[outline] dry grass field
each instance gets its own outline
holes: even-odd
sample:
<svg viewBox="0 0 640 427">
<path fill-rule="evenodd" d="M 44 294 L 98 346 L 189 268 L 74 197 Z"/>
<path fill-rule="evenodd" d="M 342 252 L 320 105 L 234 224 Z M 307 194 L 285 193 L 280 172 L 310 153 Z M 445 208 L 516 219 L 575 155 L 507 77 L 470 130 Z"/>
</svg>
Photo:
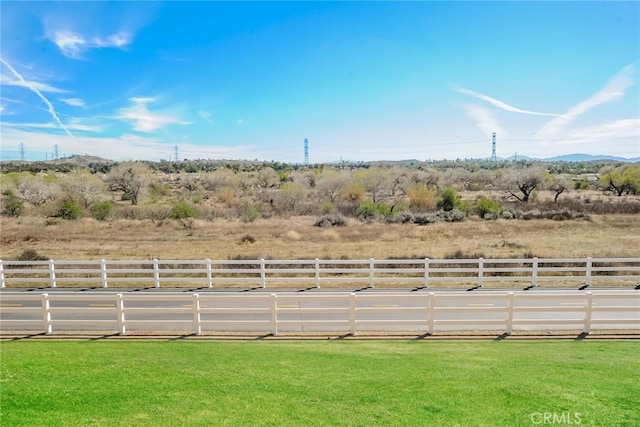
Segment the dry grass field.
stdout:
<svg viewBox="0 0 640 427">
<path fill-rule="evenodd" d="M 441 258 L 460 251 L 469 256 L 500 257 L 521 257 L 525 255 L 543 257 L 637 257 L 640 253 L 640 215 L 593 215 L 588 219 L 562 221 L 542 220 L 500 220 L 488 221 L 472 217 L 461 223 L 438 223 L 429 225 L 365 223 L 350 219 L 345 227 L 319 228 L 314 226 L 315 217 L 294 217 L 287 219 L 263 219 L 250 223 L 235 221 L 195 221 L 185 224 L 175 221 L 166 221 L 159 226 L 150 221 L 118 220 L 103 223 L 87 218 L 74 221 L 54 220 L 38 217 L 0 218 L 1 259 L 14 260 L 26 249 L 36 250 L 41 256 L 56 259 L 207 259 L 257 258 L 274 259 L 350 259 L 422 257 Z"/>
</svg>

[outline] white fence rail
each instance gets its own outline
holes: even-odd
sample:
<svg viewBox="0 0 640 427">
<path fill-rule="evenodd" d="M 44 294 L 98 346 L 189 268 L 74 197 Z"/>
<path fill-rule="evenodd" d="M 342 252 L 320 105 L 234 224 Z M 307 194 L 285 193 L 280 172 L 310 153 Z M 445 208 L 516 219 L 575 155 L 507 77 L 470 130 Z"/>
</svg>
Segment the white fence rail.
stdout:
<svg viewBox="0 0 640 427">
<path fill-rule="evenodd" d="M 82 286 L 107 288 L 115 286 L 124 287 L 138 286 L 159 287 L 289 287 L 342 288 L 355 287 L 427 288 L 444 284 L 455 286 L 525 286 L 536 287 L 543 283 L 574 286 L 608 285 L 635 286 L 640 285 L 640 258 L 588 258 L 520 259 L 446 259 L 340 260 L 156 260 L 69 260 L 23 261 L 0 260 L 0 287 L 73 287 Z"/>
<path fill-rule="evenodd" d="M 245 332 L 274 334 L 297 332 L 337 332 L 354 334 L 378 331 L 391 332 L 405 331 L 426 334 L 447 331 L 501 331 L 510 335 L 513 331 L 542 330 L 578 330 L 588 334 L 595 329 L 640 331 L 640 292 L 630 291 L 572 291 L 466 292 L 433 292 L 429 291 L 392 293 L 388 292 L 296 293 L 264 293 L 252 294 L 222 293 L 144 292 L 140 293 L 58 292 L 35 294 L 28 292 L 3 292 L 0 313 L 0 331 L 28 331 L 47 334 L 69 331 L 113 331 L 120 334 L 140 332 L 163 332 L 174 331 L 199 335 L 204 333 Z"/>
</svg>

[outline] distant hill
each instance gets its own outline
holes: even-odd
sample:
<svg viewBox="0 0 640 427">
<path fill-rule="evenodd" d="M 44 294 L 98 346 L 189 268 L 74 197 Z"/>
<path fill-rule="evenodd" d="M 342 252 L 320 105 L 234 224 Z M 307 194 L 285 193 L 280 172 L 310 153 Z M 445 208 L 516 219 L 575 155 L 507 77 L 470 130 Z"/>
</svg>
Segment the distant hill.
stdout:
<svg viewBox="0 0 640 427">
<path fill-rule="evenodd" d="M 96 156 L 86 155 L 72 155 L 68 157 L 51 160 L 48 162 L 57 163 L 68 163 L 86 166 L 87 164 L 105 163 L 109 164 L 114 162 L 111 160 L 107 159 Z"/>
<path fill-rule="evenodd" d="M 597 155 L 583 154 L 577 153 L 542 159 L 545 161 L 560 161 L 573 162 L 592 161 L 609 160 L 625 162 L 640 162 L 640 157 L 632 158 L 626 158 L 607 155 Z"/>
</svg>

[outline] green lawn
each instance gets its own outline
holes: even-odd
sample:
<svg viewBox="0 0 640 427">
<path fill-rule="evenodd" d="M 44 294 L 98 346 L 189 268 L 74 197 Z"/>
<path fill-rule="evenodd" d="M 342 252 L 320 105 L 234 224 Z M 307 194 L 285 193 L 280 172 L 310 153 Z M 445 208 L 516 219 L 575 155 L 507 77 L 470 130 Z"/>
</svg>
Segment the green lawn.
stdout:
<svg viewBox="0 0 640 427">
<path fill-rule="evenodd" d="M 543 425 L 545 413 L 566 424 L 640 426 L 640 342 L 620 341 L 418 341 L 366 340 L 279 341 L 1 341 L 1 426 L 148 426 L 218 425 L 241 426 L 264 425 L 361 425 L 408 426 Z"/>
</svg>

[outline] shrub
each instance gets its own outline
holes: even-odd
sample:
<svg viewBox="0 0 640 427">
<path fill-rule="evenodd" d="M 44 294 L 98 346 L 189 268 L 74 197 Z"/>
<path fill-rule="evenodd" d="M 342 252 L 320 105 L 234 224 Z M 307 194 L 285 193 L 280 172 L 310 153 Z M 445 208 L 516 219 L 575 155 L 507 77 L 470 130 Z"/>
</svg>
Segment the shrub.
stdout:
<svg viewBox="0 0 640 427">
<path fill-rule="evenodd" d="M 23 210 L 23 202 L 16 196 L 12 190 L 8 189 L 3 192 L 3 200 L 2 215 L 12 217 L 18 217 L 22 214 Z"/>
<path fill-rule="evenodd" d="M 574 181 L 574 189 L 577 190 L 585 190 L 590 188 L 590 183 L 587 181 L 583 179 L 579 179 Z"/>
<path fill-rule="evenodd" d="M 197 218 L 197 211 L 195 207 L 189 203 L 185 201 L 178 201 L 174 203 L 169 215 L 169 218 L 176 220 L 180 220 L 192 218 Z"/>
<path fill-rule="evenodd" d="M 41 255 L 34 249 L 26 249 L 21 253 L 17 256 L 16 260 L 21 261 L 37 261 L 48 260 L 49 258 L 45 256 Z"/>
<path fill-rule="evenodd" d="M 253 206 L 248 206 L 244 211 L 241 216 L 241 221 L 246 223 L 250 223 L 253 222 L 258 219 L 261 215 L 257 208 Z"/>
<path fill-rule="evenodd" d="M 387 222 L 396 224 L 397 223 L 402 223 L 402 224 L 415 222 L 414 221 L 414 214 L 408 211 L 401 211 L 397 212 L 393 215 L 387 218 Z"/>
<path fill-rule="evenodd" d="M 476 201 L 476 205 L 475 209 L 478 214 L 481 218 L 485 218 L 486 214 L 497 214 L 501 211 L 502 207 L 499 202 L 496 201 L 484 196 L 482 196 Z"/>
<path fill-rule="evenodd" d="M 407 190 L 407 195 L 410 201 L 410 207 L 415 210 L 420 211 L 428 210 L 435 206 L 436 194 L 436 190 L 433 189 L 422 183 L 417 183 L 411 185 Z"/>
<path fill-rule="evenodd" d="M 81 207 L 77 204 L 71 201 L 63 201 L 59 206 L 54 216 L 57 217 L 68 220 L 73 220 L 78 219 L 82 215 L 83 211 Z"/>
<path fill-rule="evenodd" d="M 378 212 L 378 207 L 376 203 L 370 200 L 366 200 L 361 203 L 356 212 L 357 217 L 361 220 L 366 220 L 374 218 Z"/>
<path fill-rule="evenodd" d="M 250 235 L 245 235 L 240 239 L 239 244 L 251 244 L 255 243 L 256 239 L 252 236 Z"/>
<path fill-rule="evenodd" d="M 515 217 L 513 213 L 511 211 L 507 210 L 506 210 L 501 213 L 501 218 L 506 219 L 512 219 Z"/>
<path fill-rule="evenodd" d="M 114 212 L 115 206 L 113 202 L 107 201 L 97 202 L 90 206 L 90 212 L 93 218 L 99 221 L 106 221 L 111 218 Z"/>
<path fill-rule="evenodd" d="M 459 206 L 460 202 L 460 198 L 456 193 L 455 189 L 451 188 L 445 188 L 438 199 L 437 204 L 437 208 L 446 211 L 451 211 Z"/>
<path fill-rule="evenodd" d="M 322 214 L 332 214 L 335 212 L 336 208 L 334 204 L 330 202 L 323 204 L 321 210 Z"/>
<path fill-rule="evenodd" d="M 337 215 L 324 215 L 314 223 L 314 226 L 319 227 L 340 226 L 344 226 L 347 224 L 343 216 Z"/>
<path fill-rule="evenodd" d="M 465 213 L 459 210 L 455 209 L 448 211 L 445 210 L 438 212 L 438 217 L 442 218 L 445 222 L 459 222 L 464 220 L 466 216 L 466 214 Z"/>
<path fill-rule="evenodd" d="M 438 222 L 438 219 L 437 214 L 433 213 L 419 213 L 414 215 L 414 223 L 420 225 L 425 225 L 434 223 Z"/>
</svg>

